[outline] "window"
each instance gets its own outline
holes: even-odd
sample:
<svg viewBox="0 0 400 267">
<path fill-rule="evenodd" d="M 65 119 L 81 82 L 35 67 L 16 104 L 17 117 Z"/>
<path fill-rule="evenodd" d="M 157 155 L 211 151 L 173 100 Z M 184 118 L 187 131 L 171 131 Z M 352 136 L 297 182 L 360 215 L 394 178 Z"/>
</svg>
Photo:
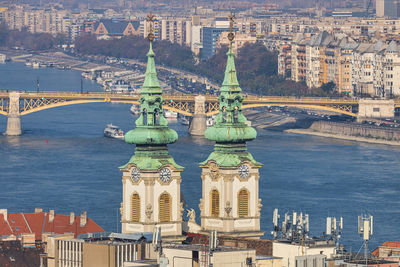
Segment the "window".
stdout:
<svg viewBox="0 0 400 267">
<path fill-rule="evenodd" d="M 380 108 L 373 108 L 373 112 L 380 112 Z"/>
<path fill-rule="evenodd" d="M 210 195 L 211 215 L 213 217 L 218 217 L 219 215 L 219 193 L 216 189 L 212 190 Z"/>
<path fill-rule="evenodd" d="M 140 199 L 139 195 L 135 193 L 135 194 L 132 195 L 131 200 L 131 221 L 134 222 L 139 222 L 140 220 Z"/>
<path fill-rule="evenodd" d="M 169 194 L 168 193 L 164 193 L 160 196 L 159 201 L 159 221 L 162 222 L 167 222 L 171 221 L 171 198 Z"/>
<path fill-rule="evenodd" d="M 238 216 L 241 217 L 245 217 L 249 216 L 249 192 L 245 189 L 243 189 L 239 191 L 238 196 Z"/>
</svg>

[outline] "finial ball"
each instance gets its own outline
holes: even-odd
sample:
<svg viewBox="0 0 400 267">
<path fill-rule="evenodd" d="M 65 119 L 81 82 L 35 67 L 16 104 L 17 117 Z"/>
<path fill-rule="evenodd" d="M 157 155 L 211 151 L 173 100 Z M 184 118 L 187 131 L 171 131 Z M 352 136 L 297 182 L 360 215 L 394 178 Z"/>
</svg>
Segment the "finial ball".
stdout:
<svg viewBox="0 0 400 267">
<path fill-rule="evenodd" d="M 234 35 L 231 31 L 228 35 L 228 37 L 229 41 L 233 41 L 234 37 Z"/>
<path fill-rule="evenodd" d="M 155 35 L 153 33 L 149 33 L 147 37 L 150 42 L 153 42 L 155 38 Z"/>
</svg>

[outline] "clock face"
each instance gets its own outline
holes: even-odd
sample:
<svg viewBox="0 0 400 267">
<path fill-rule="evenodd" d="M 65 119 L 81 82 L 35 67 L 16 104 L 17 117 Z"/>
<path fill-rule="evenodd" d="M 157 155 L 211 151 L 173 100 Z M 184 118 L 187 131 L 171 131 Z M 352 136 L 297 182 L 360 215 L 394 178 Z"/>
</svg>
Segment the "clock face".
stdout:
<svg viewBox="0 0 400 267">
<path fill-rule="evenodd" d="M 168 182 L 170 180 L 171 176 L 171 171 L 167 168 L 162 168 L 160 172 L 160 180 L 163 182 Z"/>
<path fill-rule="evenodd" d="M 132 181 L 137 182 L 140 178 L 140 173 L 139 169 L 135 167 L 135 169 L 134 167 L 131 171 L 131 177 Z"/>
<path fill-rule="evenodd" d="M 247 178 L 249 175 L 249 169 L 248 165 L 244 164 L 243 164 L 239 166 L 239 171 L 238 169 L 239 175 L 242 178 Z"/>
</svg>

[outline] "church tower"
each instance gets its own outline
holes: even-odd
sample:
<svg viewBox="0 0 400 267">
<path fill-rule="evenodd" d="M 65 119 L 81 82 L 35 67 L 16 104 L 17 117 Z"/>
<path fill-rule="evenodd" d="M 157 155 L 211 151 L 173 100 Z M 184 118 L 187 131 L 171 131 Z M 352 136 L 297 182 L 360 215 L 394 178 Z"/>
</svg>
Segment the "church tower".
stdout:
<svg viewBox="0 0 400 267">
<path fill-rule="evenodd" d="M 200 200 L 201 226 L 204 231 L 216 230 L 222 235 L 236 237 L 258 238 L 264 234 L 260 230 L 260 221 L 261 199 L 259 199 L 259 168 L 263 165 L 256 161 L 251 154 L 247 151 L 246 142 L 255 139 L 257 134 L 256 130 L 247 124 L 247 120 L 242 113 L 242 106 L 243 98 L 237 78 L 234 59 L 234 54 L 232 50 L 232 42 L 234 38 L 233 27 L 234 15 L 230 14 L 230 32 L 228 36 L 230 43 L 224 80 L 220 90 L 219 103 L 219 113 L 215 120 L 216 124 L 205 131 L 205 138 L 216 142 L 214 150 L 205 161 L 199 164 L 202 169 L 202 199 Z"/>
<path fill-rule="evenodd" d="M 125 142 L 136 145 L 135 152 L 127 164 L 119 168 L 123 173 L 122 179 L 123 185 L 123 201 L 121 205 L 121 211 L 122 233 L 131 233 L 152 232 L 156 226 L 161 226 L 161 232 L 164 239 L 178 239 L 182 234 L 182 209 L 180 189 L 182 166 L 178 165 L 169 154 L 167 145 L 176 142 L 178 138 L 177 133 L 168 127 L 168 122 L 164 117 L 162 108 L 163 102 L 162 91 L 157 76 L 154 59 L 155 55 L 152 49 L 152 42 L 154 38 L 152 27 L 154 15 L 149 14 L 150 25 L 150 32 L 148 36 L 150 47 L 147 55 L 148 59 L 144 82 L 140 94 L 140 115 L 136 122 L 136 128 L 128 132 L 125 136 Z"/>
</svg>

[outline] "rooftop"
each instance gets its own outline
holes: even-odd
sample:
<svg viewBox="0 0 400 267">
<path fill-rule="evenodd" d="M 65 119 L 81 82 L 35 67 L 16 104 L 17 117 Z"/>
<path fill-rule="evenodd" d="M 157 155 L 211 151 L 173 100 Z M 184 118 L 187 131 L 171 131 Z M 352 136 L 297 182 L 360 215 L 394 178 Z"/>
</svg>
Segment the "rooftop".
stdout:
<svg viewBox="0 0 400 267">
<path fill-rule="evenodd" d="M 11 235 L 18 236 L 25 233 L 35 233 L 35 240 L 42 240 L 42 233 L 52 233 L 56 234 L 73 233 L 75 237 L 80 234 L 92 232 L 104 232 L 104 230 L 92 220 L 86 217 L 86 211 L 80 216 L 76 216 L 73 214 L 55 214 L 53 209 L 48 212 L 43 212 L 41 209 L 33 213 L 7 213 L 7 210 L 2 209 L 0 215 L 0 236 L 9 236 Z"/>
</svg>

